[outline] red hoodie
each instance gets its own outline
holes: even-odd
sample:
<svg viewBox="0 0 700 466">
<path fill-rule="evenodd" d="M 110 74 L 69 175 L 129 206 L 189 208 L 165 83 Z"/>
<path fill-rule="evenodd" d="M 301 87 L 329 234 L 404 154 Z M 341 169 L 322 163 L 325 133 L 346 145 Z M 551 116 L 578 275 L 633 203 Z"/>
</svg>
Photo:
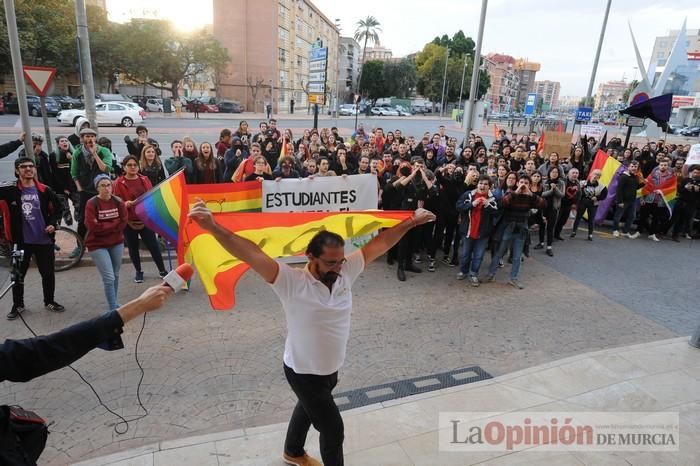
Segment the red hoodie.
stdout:
<svg viewBox="0 0 700 466">
<path fill-rule="evenodd" d="M 109 201 L 104 201 L 95 196 L 87 202 L 85 213 L 85 225 L 88 231 L 85 240 L 85 246 L 90 251 L 101 248 L 109 248 L 124 242 L 124 237 L 123 232 L 127 223 L 127 211 L 124 202 L 113 196 Z"/>
</svg>

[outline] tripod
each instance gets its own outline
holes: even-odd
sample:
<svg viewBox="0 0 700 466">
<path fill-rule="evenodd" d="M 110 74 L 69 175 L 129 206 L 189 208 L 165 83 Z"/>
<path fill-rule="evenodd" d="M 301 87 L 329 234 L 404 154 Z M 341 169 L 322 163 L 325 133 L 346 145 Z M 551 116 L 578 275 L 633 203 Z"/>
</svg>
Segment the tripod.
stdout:
<svg viewBox="0 0 700 466">
<path fill-rule="evenodd" d="M 10 282 L 0 294 L 0 300 L 13 288 L 15 284 L 21 284 L 23 280 L 20 271 L 20 264 L 24 257 L 24 250 L 19 249 L 15 243 L 10 258 L 10 269 L 11 267 L 10 276 Z"/>
</svg>

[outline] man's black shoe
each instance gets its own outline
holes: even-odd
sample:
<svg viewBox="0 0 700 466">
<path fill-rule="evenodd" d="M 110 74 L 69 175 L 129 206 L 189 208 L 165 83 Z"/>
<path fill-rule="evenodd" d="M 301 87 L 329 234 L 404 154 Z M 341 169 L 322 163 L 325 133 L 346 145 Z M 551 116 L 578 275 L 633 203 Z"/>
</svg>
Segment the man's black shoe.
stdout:
<svg viewBox="0 0 700 466">
<path fill-rule="evenodd" d="M 560 241 L 564 241 L 564 239 L 561 235 L 557 235 L 553 237 L 555 238 L 555 239 Z"/>
<path fill-rule="evenodd" d="M 422 271 L 422 269 L 421 269 L 416 266 L 412 264 L 408 264 L 405 268 L 405 270 L 415 273 L 421 273 Z"/>
<path fill-rule="evenodd" d="M 400 265 L 397 269 L 397 277 L 399 281 L 406 281 L 406 275 L 403 267 L 401 266 Z"/>
<path fill-rule="evenodd" d="M 535 250 L 539 250 L 544 248 L 544 244 L 542 243 L 538 243 L 534 248 Z"/>
<path fill-rule="evenodd" d="M 678 236 L 672 236 L 672 241 L 676 242 L 680 242 L 680 240 Z"/>
<path fill-rule="evenodd" d="M 553 257 L 553 252 L 552 248 L 547 248 L 546 252 L 548 256 Z"/>
<path fill-rule="evenodd" d="M 7 319 L 10 320 L 14 320 L 19 317 L 19 314 L 23 312 L 25 310 L 23 306 L 19 306 L 13 305 L 10 312 L 7 315 Z"/>
<path fill-rule="evenodd" d="M 50 302 L 45 304 L 45 308 L 50 311 L 53 312 L 62 312 L 66 311 L 64 306 L 59 304 L 54 301 L 55 302 Z"/>
</svg>

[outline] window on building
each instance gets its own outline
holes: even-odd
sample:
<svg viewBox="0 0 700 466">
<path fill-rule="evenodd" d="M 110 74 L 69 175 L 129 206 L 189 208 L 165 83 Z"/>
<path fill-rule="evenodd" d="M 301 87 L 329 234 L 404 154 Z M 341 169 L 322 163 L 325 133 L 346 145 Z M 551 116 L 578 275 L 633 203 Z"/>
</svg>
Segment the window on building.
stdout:
<svg viewBox="0 0 700 466">
<path fill-rule="evenodd" d="M 281 4 L 279 4 L 279 16 L 284 19 L 288 19 L 289 15 L 288 9 L 283 5 Z"/>
<path fill-rule="evenodd" d="M 306 41 L 302 38 L 298 36 L 296 38 L 296 46 L 299 51 L 305 54 L 309 52 L 311 45 L 311 44 Z"/>
<path fill-rule="evenodd" d="M 296 64 L 298 67 L 302 66 L 302 64 L 303 60 L 301 56 L 297 55 Z"/>
<path fill-rule="evenodd" d="M 280 27 L 278 29 L 279 38 L 283 40 L 283 41 L 287 41 L 289 38 L 289 32 L 287 29 Z"/>
<path fill-rule="evenodd" d="M 282 48 L 278 48 L 278 57 L 280 62 L 285 63 L 286 61 L 286 50 Z"/>
</svg>

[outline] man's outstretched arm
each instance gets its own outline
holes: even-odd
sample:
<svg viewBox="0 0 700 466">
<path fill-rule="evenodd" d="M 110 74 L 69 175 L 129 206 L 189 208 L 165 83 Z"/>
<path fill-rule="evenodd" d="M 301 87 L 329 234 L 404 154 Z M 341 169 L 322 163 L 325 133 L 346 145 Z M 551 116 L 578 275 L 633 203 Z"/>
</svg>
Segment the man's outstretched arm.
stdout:
<svg viewBox="0 0 700 466">
<path fill-rule="evenodd" d="M 276 279 L 279 267 L 278 263 L 266 254 L 258 245 L 251 241 L 236 234 L 217 224 L 211 212 L 202 200 L 198 200 L 188 215 L 188 217 L 194 220 L 201 227 L 212 234 L 215 238 L 227 251 L 247 264 L 260 275 L 263 279 L 269 283 L 273 283 Z"/>
<path fill-rule="evenodd" d="M 111 350 L 123 347 L 120 336 L 124 324 L 136 317 L 161 307 L 174 291 L 165 284 L 149 288 L 140 296 L 116 310 L 92 319 L 81 322 L 49 335 L 44 335 L 22 340 L 6 340 L 0 347 L 0 381 L 26 382 L 34 378 L 64 367 L 74 362 L 99 345 L 117 340 Z"/>
<path fill-rule="evenodd" d="M 383 231 L 369 242 L 362 248 L 365 264 L 369 263 L 382 255 L 392 247 L 411 229 L 417 226 L 430 222 L 435 221 L 435 215 L 426 209 L 418 208 L 412 217 L 391 228 L 387 229 Z"/>
</svg>

